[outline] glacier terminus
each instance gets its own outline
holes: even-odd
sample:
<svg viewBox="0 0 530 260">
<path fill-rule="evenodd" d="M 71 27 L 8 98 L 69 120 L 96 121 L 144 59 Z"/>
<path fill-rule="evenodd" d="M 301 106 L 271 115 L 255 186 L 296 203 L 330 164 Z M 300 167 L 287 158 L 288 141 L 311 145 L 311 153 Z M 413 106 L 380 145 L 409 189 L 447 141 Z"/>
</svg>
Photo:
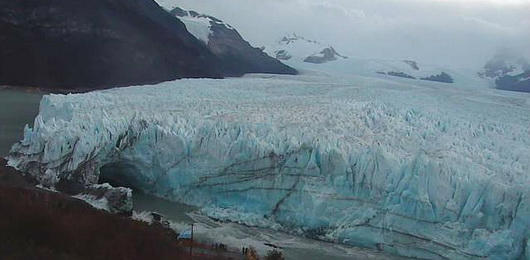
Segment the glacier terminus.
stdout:
<svg viewBox="0 0 530 260">
<path fill-rule="evenodd" d="M 305 72 L 298 76 L 255 75 L 220 80 L 204 79 L 186 79 L 145 86 L 105 90 L 81 94 L 47 95 L 41 100 L 40 111 L 32 127 L 26 126 L 23 140 L 14 145 L 8 158 L 9 164 L 36 177 L 44 186 L 51 187 L 63 182 L 91 185 L 99 183 L 102 178 L 114 179 L 150 194 L 199 207 L 205 215 L 218 219 L 279 230 L 328 241 L 377 249 L 403 256 L 436 259 L 530 259 L 530 95 L 489 89 L 430 82 Z"/>
</svg>

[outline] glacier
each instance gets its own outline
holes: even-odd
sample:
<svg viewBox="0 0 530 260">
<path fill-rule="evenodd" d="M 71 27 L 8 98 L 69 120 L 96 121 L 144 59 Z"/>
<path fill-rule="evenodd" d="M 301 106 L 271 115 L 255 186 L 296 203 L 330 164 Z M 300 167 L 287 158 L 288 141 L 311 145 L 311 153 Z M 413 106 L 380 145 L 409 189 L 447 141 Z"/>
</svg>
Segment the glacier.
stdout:
<svg viewBox="0 0 530 260">
<path fill-rule="evenodd" d="M 323 240 L 377 249 L 402 256 L 435 259 L 513 259 L 529 257 L 530 219 L 530 95 L 485 88 L 369 77 L 305 72 L 300 76 L 254 75 L 220 80 L 204 79 L 186 79 L 154 85 L 105 90 L 81 94 L 43 96 L 33 127 L 26 126 L 23 140 L 13 146 L 8 159 L 10 165 L 34 176 L 47 188 L 66 181 L 86 185 L 98 184 L 104 171 L 107 178 L 116 178 L 147 193 L 201 208 L 203 213 L 213 218 L 285 231 Z"/>
</svg>

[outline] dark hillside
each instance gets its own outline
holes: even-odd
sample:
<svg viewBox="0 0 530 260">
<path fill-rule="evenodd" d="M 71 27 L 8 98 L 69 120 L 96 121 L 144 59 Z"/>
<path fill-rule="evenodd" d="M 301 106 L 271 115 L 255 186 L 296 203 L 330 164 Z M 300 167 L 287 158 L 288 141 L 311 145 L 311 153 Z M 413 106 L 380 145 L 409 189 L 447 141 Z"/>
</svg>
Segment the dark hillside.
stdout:
<svg viewBox="0 0 530 260">
<path fill-rule="evenodd" d="M 222 77 L 218 59 L 186 30 L 184 25 L 151 0 L 26 0 L 22 1 L 0 0 L 0 80 L 0 85 L 33 86 L 55 89 L 96 88 L 155 83 L 185 77 Z"/>
</svg>

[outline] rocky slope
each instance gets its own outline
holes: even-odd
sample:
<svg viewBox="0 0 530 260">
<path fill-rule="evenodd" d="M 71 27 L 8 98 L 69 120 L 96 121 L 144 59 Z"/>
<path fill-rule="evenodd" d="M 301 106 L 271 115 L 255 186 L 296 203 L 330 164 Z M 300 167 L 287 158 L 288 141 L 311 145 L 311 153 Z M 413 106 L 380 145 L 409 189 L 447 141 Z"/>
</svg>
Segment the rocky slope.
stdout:
<svg viewBox="0 0 530 260">
<path fill-rule="evenodd" d="M 70 0 L 40 0 L 16 1 L 0 0 L 0 29 L 2 33 L 0 40 L 0 84 L 38 86 L 48 88 L 94 88 L 152 83 L 184 77 L 222 77 L 216 66 L 216 59 L 211 53 L 200 45 L 197 40 L 188 33 L 184 25 L 169 15 L 152 0 L 96 0 L 92 1 Z"/>
<path fill-rule="evenodd" d="M 203 42 L 211 52 L 219 58 L 223 65 L 221 70 L 224 75 L 231 76 L 240 76 L 246 73 L 264 73 L 287 74 L 296 74 L 296 71 L 264 53 L 262 49 L 253 47 L 239 34 L 237 30 L 217 18 L 192 11 L 187 11 L 177 7 L 170 12 L 181 20 L 195 37 Z"/>
<path fill-rule="evenodd" d="M 176 245 L 176 234 L 171 232 L 160 225 L 150 225 L 117 215 L 110 214 L 93 208 L 82 201 L 63 194 L 34 188 L 31 180 L 23 177 L 20 172 L 5 166 L 6 161 L 0 158 L 0 216 L 0 259 L 186 259 L 190 258 L 187 249 Z M 193 259 L 215 259 L 213 257 L 194 255 Z"/>
<path fill-rule="evenodd" d="M 0 85 L 35 86 L 52 89 L 88 89 L 147 84 L 187 77 L 201 77 L 220 78 L 224 76 L 240 75 L 246 72 L 282 72 L 295 73 L 292 69 L 272 60 L 268 60 L 268 64 L 260 66 L 265 57 L 257 58 L 252 52 L 240 54 L 236 48 L 233 54 L 227 46 L 234 44 L 229 41 L 219 41 L 214 49 L 227 50 L 225 56 L 210 50 L 188 32 L 184 24 L 151 0 L 34 0 L 20 1 L 0 0 Z M 249 57 L 247 60 L 232 58 L 239 56 Z"/>
</svg>

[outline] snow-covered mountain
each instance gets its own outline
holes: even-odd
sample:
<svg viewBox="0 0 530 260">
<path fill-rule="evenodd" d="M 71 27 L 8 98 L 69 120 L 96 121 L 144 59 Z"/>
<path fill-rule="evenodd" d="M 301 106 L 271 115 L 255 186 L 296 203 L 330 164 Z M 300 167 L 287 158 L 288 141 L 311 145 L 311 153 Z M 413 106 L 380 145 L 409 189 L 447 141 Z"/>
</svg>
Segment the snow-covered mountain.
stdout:
<svg viewBox="0 0 530 260">
<path fill-rule="evenodd" d="M 262 49 L 253 47 L 239 34 L 237 30 L 228 24 L 212 16 L 201 14 L 194 11 L 188 11 L 177 7 L 169 12 L 184 23 L 188 31 L 204 44 L 208 49 L 222 61 L 223 65 L 221 68 L 225 75 L 239 76 L 246 73 L 265 73 L 288 74 L 295 74 L 298 72 L 278 60 L 267 55 Z"/>
<path fill-rule="evenodd" d="M 118 183 L 125 183 L 151 194 L 200 207 L 205 214 L 218 219 L 287 231 L 326 240 L 377 249 L 409 257 L 433 259 L 525 259 L 530 251 L 530 155 L 529 122 L 530 96 L 492 89 L 477 90 L 452 87 L 439 83 L 422 85 L 408 79 L 387 80 L 334 73 L 294 76 L 277 76 L 237 78 L 221 80 L 182 80 L 155 85 L 116 89 L 73 95 L 46 95 L 41 102 L 40 112 L 32 128 L 26 127 L 23 140 L 14 146 L 9 157 L 9 164 L 36 177 L 46 186 L 62 183 L 95 184 L 102 178 L 100 168 L 110 167 L 121 171 L 106 171 L 106 179 L 120 178 Z"/>
<path fill-rule="evenodd" d="M 413 60 L 391 60 L 359 58 L 340 54 L 333 46 L 309 39 L 294 33 L 291 35 L 285 36 L 275 43 L 265 48 L 266 52 L 270 55 L 297 69 L 335 72 L 339 72 L 349 74 L 392 79 L 400 78 L 418 81 L 432 81 L 446 83 L 456 83 L 454 82 L 467 83 L 477 81 L 478 76 L 473 73 L 469 73 L 433 65 L 421 64 Z"/>
<path fill-rule="evenodd" d="M 499 53 L 487 62 L 483 70 L 478 74 L 482 77 L 493 81 L 498 89 L 527 92 L 530 92 L 530 65 L 527 60 L 512 53 Z"/>
<path fill-rule="evenodd" d="M 327 45 L 314 40 L 311 40 L 293 33 L 294 34 L 288 35 L 283 37 L 273 45 L 266 48 L 266 51 L 272 56 L 283 61 L 303 61 L 303 62 L 319 64 L 335 61 L 341 59 L 347 59 L 347 57 L 340 54 L 330 45 Z"/>
</svg>

